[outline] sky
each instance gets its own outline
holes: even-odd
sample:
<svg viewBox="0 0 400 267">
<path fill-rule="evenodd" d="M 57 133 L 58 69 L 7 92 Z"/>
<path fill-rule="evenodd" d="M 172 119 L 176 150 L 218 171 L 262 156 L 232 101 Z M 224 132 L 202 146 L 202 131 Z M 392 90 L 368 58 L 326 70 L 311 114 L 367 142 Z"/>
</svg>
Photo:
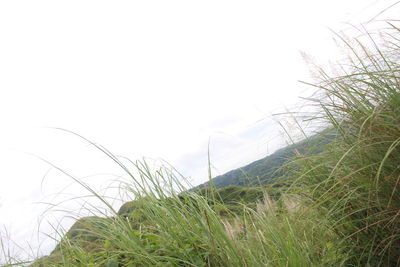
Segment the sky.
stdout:
<svg viewBox="0 0 400 267">
<path fill-rule="evenodd" d="M 207 180 L 207 154 L 209 146 L 214 175 L 218 175 L 265 156 L 284 144 L 285 140 L 271 114 L 297 103 L 301 95 L 307 92 L 297 81 L 309 79 L 309 70 L 302 56 L 303 51 L 322 64 L 341 55 L 332 40 L 334 31 L 340 31 L 369 20 L 396 1 L 359 0 L 347 1 L 234 1 L 52 1 L 10 1 L 0 1 L 0 184 L 0 225 L 11 238 L 26 249 L 29 241 L 32 249 L 40 254 L 48 252 L 54 244 L 44 240 L 45 234 L 34 235 L 37 223 L 47 206 L 42 203 L 59 203 L 61 191 L 68 197 L 88 194 L 54 168 L 51 164 L 76 175 L 100 190 L 107 187 L 113 178 L 123 173 L 112 162 L 82 139 L 59 128 L 74 132 L 102 145 L 114 153 L 134 160 L 142 158 L 161 159 L 173 165 L 195 185 Z M 58 221 L 61 217 L 54 212 L 43 221 Z M 50 229 L 43 222 L 39 231 L 45 233 Z M 69 203 L 64 210 L 77 208 Z"/>
</svg>

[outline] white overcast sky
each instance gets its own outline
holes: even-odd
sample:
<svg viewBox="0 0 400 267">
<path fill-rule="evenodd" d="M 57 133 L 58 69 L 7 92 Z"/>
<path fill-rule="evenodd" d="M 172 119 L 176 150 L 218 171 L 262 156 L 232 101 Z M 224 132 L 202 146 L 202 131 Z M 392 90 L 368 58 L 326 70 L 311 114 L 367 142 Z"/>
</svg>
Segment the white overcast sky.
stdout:
<svg viewBox="0 0 400 267">
<path fill-rule="evenodd" d="M 0 225 L 6 226 L 18 242 L 24 241 L 42 208 L 33 202 L 50 201 L 49 196 L 60 191 L 70 181 L 53 170 L 43 179 L 50 167 L 31 154 L 39 156 L 80 177 L 98 173 L 122 173 L 101 154 L 73 135 L 48 127 L 58 127 L 73 131 L 103 145 L 116 154 L 135 159 L 143 157 L 162 158 L 175 166 L 195 184 L 207 180 L 207 143 L 211 138 L 211 153 L 215 174 L 219 174 L 267 155 L 281 144 L 275 138 L 279 132 L 268 117 L 275 109 L 297 102 L 301 89 L 297 81 L 308 79 L 308 71 L 299 51 L 307 52 L 322 62 L 337 55 L 328 27 L 339 31 L 349 27 L 348 22 L 355 24 L 368 20 L 395 1 L 358 0 L 334 1 L 309 0 L 301 1 L 206 1 L 72 1 L 34 1 L 0 0 Z M 90 181 L 101 187 L 106 186 L 108 179 L 104 174 L 101 179 Z"/>
</svg>

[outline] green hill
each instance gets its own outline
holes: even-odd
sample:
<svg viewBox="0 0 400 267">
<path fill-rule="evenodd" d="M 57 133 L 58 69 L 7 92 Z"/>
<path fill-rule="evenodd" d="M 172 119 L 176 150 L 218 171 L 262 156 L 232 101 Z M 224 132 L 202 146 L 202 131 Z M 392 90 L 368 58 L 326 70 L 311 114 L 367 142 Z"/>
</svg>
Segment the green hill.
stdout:
<svg viewBox="0 0 400 267">
<path fill-rule="evenodd" d="M 325 130 L 307 139 L 280 149 L 265 157 L 240 168 L 230 171 L 222 175 L 213 178 L 212 182 L 215 187 L 220 188 L 232 185 L 245 186 L 259 186 L 264 184 L 268 184 L 276 182 L 280 179 L 284 179 L 287 175 L 285 168 L 286 164 L 292 161 L 295 156 L 301 154 L 305 154 L 309 155 L 314 154 L 318 154 L 324 150 L 324 146 L 332 141 L 336 135 L 336 131 L 329 129 L 330 130 Z M 209 181 L 200 185 L 195 188 L 203 188 L 209 186 Z"/>
</svg>

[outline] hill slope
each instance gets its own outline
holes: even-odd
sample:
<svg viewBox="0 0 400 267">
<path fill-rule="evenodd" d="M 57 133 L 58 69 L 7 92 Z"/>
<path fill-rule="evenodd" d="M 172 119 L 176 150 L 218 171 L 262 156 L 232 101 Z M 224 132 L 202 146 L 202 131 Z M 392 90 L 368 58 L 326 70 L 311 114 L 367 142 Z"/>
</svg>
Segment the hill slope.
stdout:
<svg viewBox="0 0 400 267">
<path fill-rule="evenodd" d="M 272 183 L 286 176 L 284 167 L 288 163 L 298 154 L 316 154 L 322 152 L 324 149 L 324 145 L 330 143 L 335 138 L 336 132 L 328 129 L 307 139 L 280 149 L 265 157 L 240 168 L 230 171 L 222 175 L 214 177 L 212 181 L 215 187 L 220 188 L 232 185 L 247 186 L 259 186 L 259 185 Z M 203 188 L 209 186 L 209 181 L 200 185 L 195 188 Z"/>
</svg>

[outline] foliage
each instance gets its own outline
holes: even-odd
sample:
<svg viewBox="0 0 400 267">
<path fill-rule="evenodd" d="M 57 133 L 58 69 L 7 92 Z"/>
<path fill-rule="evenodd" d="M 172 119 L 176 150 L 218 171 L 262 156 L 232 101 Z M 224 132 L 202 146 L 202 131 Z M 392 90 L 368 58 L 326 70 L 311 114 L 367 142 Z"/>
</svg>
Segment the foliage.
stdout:
<svg viewBox="0 0 400 267">
<path fill-rule="evenodd" d="M 336 128 L 339 137 L 330 144 L 323 153 L 303 156 L 293 163 L 293 177 L 298 177 L 296 183 L 302 185 L 301 193 L 313 200 L 314 206 L 326 210 L 326 215 L 332 219 L 337 232 L 347 240 L 351 240 L 349 249 L 353 250 L 354 264 L 366 266 L 400 266 L 400 167 L 399 163 L 400 155 L 400 66 L 397 56 L 400 48 L 398 44 L 400 30 L 390 23 L 391 28 L 382 33 L 384 40 L 375 40 L 370 33 L 366 32 L 363 40 L 344 41 L 352 53 L 349 58 L 350 69 L 343 67 L 343 73 L 331 79 L 324 71 L 320 70 L 321 83 L 315 85 L 320 89 L 319 98 L 310 100 L 320 105 L 321 112 L 318 117 Z"/>
<path fill-rule="evenodd" d="M 148 191 L 140 192 L 140 196 L 128 206 L 135 207 L 127 213 L 127 208 L 122 215 L 117 214 L 111 219 L 91 217 L 82 219 L 73 226 L 50 256 L 39 260 L 33 266 L 48 264 L 56 266 L 227 266 L 324 266 L 320 264 L 341 264 L 346 257 L 345 252 L 339 249 L 340 240 L 330 228 L 328 223 L 319 219 L 316 212 L 305 211 L 302 200 L 293 196 L 286 196 L 286 200 L 269 198 L 266 188 L 248 188 L 235 186 L 218 190 L 210 194 L 204 190 L 200 193 L 185 191 L 179 193 L 170 188 L 168 196 L 157 189 L 144 186 Z M 153 173 L 143 164 L 138 165 L 142 173 L 146 173 L 148 178 L 155 179 L 160 173 L 171 174 L 160 170 Z M 306 218 L 301 210 L 310 215 Z M 164 176 L 160 179 L 175 179 Z M 143 181 L 140 177 L 137 181 Z"/>
</svg>

